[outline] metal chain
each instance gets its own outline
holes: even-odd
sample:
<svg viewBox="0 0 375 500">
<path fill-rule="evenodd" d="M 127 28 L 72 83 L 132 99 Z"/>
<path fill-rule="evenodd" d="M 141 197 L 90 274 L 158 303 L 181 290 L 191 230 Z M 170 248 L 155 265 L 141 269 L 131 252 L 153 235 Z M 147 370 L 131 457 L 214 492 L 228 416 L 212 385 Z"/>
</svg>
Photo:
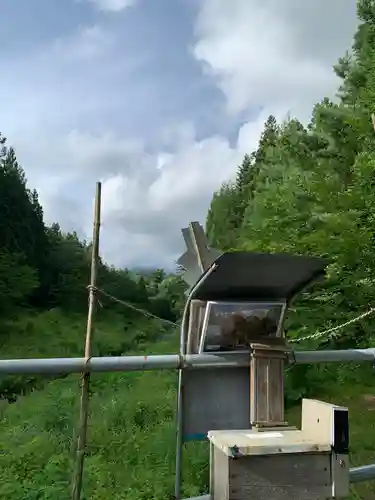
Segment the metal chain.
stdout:
<svg viewBox="0 0 375 500">
<path fill-rule="evenodd" d="M 335 327 L 310 335 L 294 339 L 287 341 L 290 343 L 297 343 L 306 340 L 315 340 L 322 337 L 327 336 L 330 338 L 335 337 L 335 332 L 336 332 L 370 315 L 375 313 L 375 306 L 369 310 L 350 320 Z"/>
</svg>

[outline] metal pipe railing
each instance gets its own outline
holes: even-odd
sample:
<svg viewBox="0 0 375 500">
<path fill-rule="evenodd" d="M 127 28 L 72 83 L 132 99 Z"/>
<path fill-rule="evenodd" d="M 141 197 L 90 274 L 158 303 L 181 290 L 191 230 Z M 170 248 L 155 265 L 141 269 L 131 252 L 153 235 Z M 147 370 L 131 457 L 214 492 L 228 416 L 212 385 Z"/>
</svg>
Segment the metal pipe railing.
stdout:
<svg viewBox="0 0 375 500">
<path fill-rule="evenodd" d="M 350 483 L 356 483 L 375 479 L 375 464 L 369 464 L 371 465 L 367 465 L 355 467 L 350 469 L 349 473 L 349 477 Z"/>
<path fill-rule="evenodd" d="M 367 348 L 365 349 L 332 350 L 303 351 L 295 351 L 292 355 L 298 364 L 309 364 L 331 362 L 354 362 L 375 361 L 375 348 Z"/>
<path fill-rule="evenodd" d="M 78 373 L 86 371 L 97 372 L 143 371 L 165 369 L 196 369 L 249 366 L 249 356 L 242 353 L 229 353 L 219 355 L 211 354 L 167 355 L 133 356 L 93 357 L 87 360 L 83 358 L 10 359 L 6 360 L 0 360 L 0 374 L 61 374 Z M 290 356 L 290 362 L 300 364 L 312 364 L 324 362 L 362 362 L 375 360 L 375 348 L 367 349 L 335 350 L 311 351 L 297 351 Z"/>
<path fill-rule="evenodd" d="M 214 355 L 188 355 L 184 356 L 176 355 L 151 355 L 149 356 L 123 356 L 101 357 L 93 357 L 88 360 L 84 358 L 64 358 L 0 360 L 0 374 L 63 374 L 78 373 L 86 371 L 91 372 L 110 372 L 143 371 L 167 369 L 174 369 L 187 368 L 196 369 L 208 367 L 232 367 L 242 366 L 246 360 L 237 358 L 238 359 L 229 358 L 223 359 Z"/>
<path fill-rule="evenodd" d="M 241 353 L 217 354 L 168 355 L 93 357 L 88 360 L 84 358 L 58 358 L 36 359 L 18 359 L 0 360 L 0 374 L 63 374 L 78 373 L 86 371 L 97 372 L 146 371 L 164 369 L 196 369 L 230 367 L 234 368 L 249 365 L 249 355 Z M 290 361 L 299 364 L 312 364 L 324 362 L 362 362 L 366 361 L 375 362 L 375 348 L 366 349 L 334 350 L 310 351 L 296 351 L 290 356 Z M 375 479 L 375 464 L 350 468 L 350 482 L 355 483 Z M 196 497 L 202 500 L 209 500 L 209 496 Z"/>
</svg>

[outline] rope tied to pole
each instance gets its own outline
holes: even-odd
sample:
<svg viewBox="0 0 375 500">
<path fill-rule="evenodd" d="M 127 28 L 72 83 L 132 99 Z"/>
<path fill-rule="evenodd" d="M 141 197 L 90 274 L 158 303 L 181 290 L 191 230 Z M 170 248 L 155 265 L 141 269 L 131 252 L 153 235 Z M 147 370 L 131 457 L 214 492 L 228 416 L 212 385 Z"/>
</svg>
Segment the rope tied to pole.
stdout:
<svg viewBox="0 0 375 500">
<path fill-rule="evenodd" d="M 169 325 L 175 327 L 181 327 L 178 323 L 172 321 L 164 318 L 162 318 L 151 312 L 144 309 L 138 307 L 126 301 L 120 299 L 108 293 L 102 289 L 97 287 L 91 287 L 90 284 L 88 288 L 94 288 L 95 292 L 100 294 L 122 305 L 148 317 L 152 318 Z"/>
</svg>

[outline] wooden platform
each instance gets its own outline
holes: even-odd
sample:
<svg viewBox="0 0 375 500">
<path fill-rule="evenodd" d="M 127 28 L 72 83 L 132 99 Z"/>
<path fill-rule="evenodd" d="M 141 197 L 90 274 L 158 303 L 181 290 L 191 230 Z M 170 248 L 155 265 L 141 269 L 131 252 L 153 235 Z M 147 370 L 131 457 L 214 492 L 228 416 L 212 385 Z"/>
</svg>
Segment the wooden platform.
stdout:
<svg viewBox="0 0 375 500">
<path fill-rule="evenodd" d="M 317 439 L 317 437 L 299 430 L 295 430 L 265 431 L 259 432 L 252 430 L 242 431 L 214 431 L 208 432 L 208 437 L 211 442 L 229 457 L 233 457 L 233 448 L 239 456 L 285 454 L 327 452 L 331 452 L 331 443 L 324 439 Z"/>
</svg>

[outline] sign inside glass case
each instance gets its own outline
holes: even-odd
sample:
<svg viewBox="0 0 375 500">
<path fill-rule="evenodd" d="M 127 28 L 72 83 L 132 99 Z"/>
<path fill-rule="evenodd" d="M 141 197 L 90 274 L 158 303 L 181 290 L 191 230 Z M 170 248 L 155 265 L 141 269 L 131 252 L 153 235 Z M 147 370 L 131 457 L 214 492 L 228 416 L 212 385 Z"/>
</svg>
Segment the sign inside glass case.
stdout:
<svg viewBox="0 0 375 500">
<path fill-rule="evenodd" d="M 248 350 L 250 343 L 263 342 L 267 339 L 281 337 L 282 335 L 282 327 L 286 306 L 286 302 L 229 302 L 209 301 L 207 303 L 200 342 L 199 352 L 229 351 L 240 350 Z"/>
</svg>

